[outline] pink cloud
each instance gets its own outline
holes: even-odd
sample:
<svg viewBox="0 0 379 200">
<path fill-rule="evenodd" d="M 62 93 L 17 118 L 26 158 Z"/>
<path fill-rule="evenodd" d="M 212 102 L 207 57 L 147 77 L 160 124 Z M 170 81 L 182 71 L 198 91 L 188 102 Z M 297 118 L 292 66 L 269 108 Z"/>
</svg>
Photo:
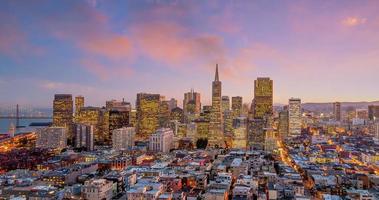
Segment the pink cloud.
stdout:
<svg viewBox="0 0 379 200">
<path fill-rule="evenodd" d="M 128 77 L 134 73 L 134 71 L 128 66 L 119 63 L 111 65 L 107 65 L 98 61 L 95 59 L 86 58 L 81 60 L 81 65 L 87 70 L 98 77 L 103 80 L 108 80 L 112 77 L 113 78 L 118 77 L 116 78 L 121 78 Z"/>
</svg>

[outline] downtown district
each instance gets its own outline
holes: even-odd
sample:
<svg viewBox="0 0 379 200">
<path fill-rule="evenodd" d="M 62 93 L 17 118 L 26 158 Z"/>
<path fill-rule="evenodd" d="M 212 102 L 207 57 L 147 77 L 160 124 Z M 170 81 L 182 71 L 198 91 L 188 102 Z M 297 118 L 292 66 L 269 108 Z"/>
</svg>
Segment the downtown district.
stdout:
<svg viewBox="0 0 379 200">
<path fill-rule="evenodd" d="M 191 200 L 204 199 L 218 200 L 231 199 L 235 200 L 248 199 L 270 200 L 279 199 L 326 199 L 337 200 L 341 199 L 372 200 L 379 198 L 379 122 L 375 122 L 379 115 L 379 106 L 373 105 L 365 109 L 346 108 L 339 102 L 332 103 L 330 112 L 302 110 L 300 98 L 291 98 L 286 106 L 279 108 L 273 108 L 273 81 L 269 78 L 257 78 L 254 83 L 254 98 L 249 106 L 238 96 L 232 97 L 222 96 L 222 88 L 217 65 L 212 87 L 212 105 L 201 105 L 200 94 L 192 90 L 184 94 L 183 108 L 178 107 L 175 99 L 167 100 L 159 94 L 138 93 L 134 110 L 129 102 L 112 100 L 106 102 L 105 108 L 86 106 L 84 97 L 78 95 L 73 101 L 72 94 L 56 94 L 53 103 L 53 123 L 33 123 L 23 131 L 14 126 L 10 127 L 9 134 L 0 140 L 0 199 L 31 199 L 35 200 L 76 199 L 96 200 L 127 199 Z"/>
</svg>

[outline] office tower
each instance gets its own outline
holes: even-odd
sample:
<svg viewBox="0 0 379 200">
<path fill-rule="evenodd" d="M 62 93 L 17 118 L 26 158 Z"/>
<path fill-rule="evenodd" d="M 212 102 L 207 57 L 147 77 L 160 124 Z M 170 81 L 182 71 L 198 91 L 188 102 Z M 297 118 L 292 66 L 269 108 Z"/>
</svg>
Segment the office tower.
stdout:
<svg viewBox="0 0 379 200">
<path fill-rule="evenodd" d="M 150 135 L 149 146 L 149 150 L 155 152 L 161 152 L 166 153 L 170 151 L 170 150 L 173 146 L 173 137 L 174 135 L 172 130 L 168 128 L 159 128 L 154 134 Z"/>
<path fill-rule="evenodd" d="M 368 116 L 370 120 L 379 120 L 379 105 L 369 105 L 368 108 Z"/>
<path fill-rule="evenodd" d="M 234 117 L 238 117 L 241 116 L 243 102 L 242 104 L 242 97 L 238 96 L 234 96 L 236 97 L 232 97 L 232 103 L 231 108 L 233 112 Z"/>
<path fill-rule="evenodd" d="M 170 120 L 173 121 L 177 121 L 181 123 L 185 122 L 184 121 L 184 116 L 183 109 L 182 109 L 178 107 L 177 107 L 173 109 L 172 108 L 170 115 Z"/>
<path fill-rule="evenodd" d="M 341 121 L 341 103 L 339 102 L 334 102 L 333 105 L 333 111 L 334 119 L 337 121 Z"/>
<path fill-rule="evenodd" d="M 125 102 L 123 98 L 122 101 L 113 100 L 107 101 L 106 102 L 106 108 L 107 110 L 111 110 L 112 108 L 112 110 L 127 111 L 131 111 L 131 106 L 130 102 Z"/>
<path fill-rule="evenodd" d="M 174 98 L 170 98 L 172 99 L 168 100 L 169 109 L 170 111 L 175 108 L 177 107 L 177 100 Z"/>
<path fill-rule="evenodd" d="M 54 96 L 53 107 L 53 125 L 57 127 L 66 127 L 67 129 L 67 137 L 71 143 L 72 139 L 73 111 L 73 106 L 72 95 L 70 94 L 57 94 Z"/>
<path fill-rule="evenodd" d="M 183 107 L 184 114 L 186 115 L 190 114 L 199 115 L 201 111 L 200 93 L 195 92 L 192 88 L 191 91 L 184 94 Z"/>
<path fill-rule="evenodd" d="M 234 116 L 232 111 L 230 110 L 225 110 L 223 113 L 223 126 L 224 134 L 231 134 L 233 131 L 233 122 Z"/>
<path fill-rule="evenodd" d="M 222 112 L 221 100 L 222 84 L 219 80 L 218 65 L 216 65 L 215 78 L 213 82 L 212 83 L 212 103 L 211 118 L 211 122 L 221 124 L 222 122 L 222 115 L 221 110 Z"/>
<path fill-rule="evenodd" d="M 137 135 L 138 135 L 142 137 L 148 137 L 156 131 L 159 126 L 160 102 L 160 95 L 156 94 L 138 93 L 137 96 L 136 106 L 137 112 Z"/>
<path fill-rule="evenodd" d="M 75 136 L 74 145 L 76 148 L 83 148 L 87 151 L 93 151 L 94 149 L 94 129 L 93 125 L 79 124 L 75 124 L 74 132 Z"/>
<path fill-rule="evenodd" d="M 254 81 L 254 97 L 251 111 L 254 118 L 263 118 L 266 114 L 271 115 L 273 112 L 273 81 L 268 78 L 256 78 L 258 79 Z"/>
<path fill-rule="evenodd" d="M 219 80 L 218 65 L 216 65 L 215 78 L 213 82 L 212 83 L 212 104 L 210 116 L 209 132 L 208 139 L 208 145 L 213 146 L 223 146 L 224 144 L 224 135 L 222 130 L 223 128 L 222 109 L 221 100 L 222 84 Z"/>
<path fill-rule="evenodd" d="M 196 137 L 195 142 L 200 139 L 205 139 L 210 140 L 208 139 L 210 132 L 210 124 L 209 120 L 201 119 L 195 119 L 194 122 L 196 126 Z"/>
<path fill-rule="evenodd" d="M 289 129 L 289 133 L 287 133 L 291 136 L 297 136 L 301 134 L 301 122 L 302 124 L 301 115 L 301 100 L 298 98 L 292 98 L 290 99 L 289 100 L 288 111 L 288 115 L 289 125 L 288 123 Z"/>
<path fill-rule="evenodd" d="M 117 129 L 116 129 L 112 131 L 112 145 L 113 149 L 117 151 L 122 150 L 130 150 L 133 148 L 135 139 L 135 128 L 133 127 L 125 127 Z"/>
<path fill-rule="evenodd" d="M 129 126 L 134 127 L 138 126 L 137 125 L 137 112 L 134 108 L 133 110 L 131 110 L 129 117 Z"/>
<path fill-rule="evenodd" d="M 85 107 L 81 108 L 76 118 L 76 123 L 84 124 L 93 126 L 94 137 L 96 143 L 104 143 L 108 139 L 108 135 L 106 131 L 104 130 L 108 129 L 108 127 L 104 127 L 104 121 L 105 121 L 107 117 L 104 116 L 104 113 L 101 108 L 97 107 Z"/>
<path fill-rule="evenodd" d="M 192 143 L 192 144 L 196 144 L 195 143 L 197 139 L 197 135 L 196 124 L 195 122 L 192 122 L 187 124 L 186 137 L 190 139 Z"/>
<path fill-rule="evenodd" d="M 76 96 L 75 99 L 75 116 L 77 115 L 82 107 L 84 107 L 84 97 L 82 96 Z"/>
<path fill-rule="evenodd" d="M 264 118 L 248 118 L 247 131 L 247 139 L 248 147 L 251 149 L 257 149 L 262 150 L 264 149 L 265 139 L 265 135 L 266 119 Z"/>
<path fill-rule="evenodd" d="M 287 138 L 288 134 L 288 126 L 289 121 L 288 116 L 288 110 L 285 109 L 280 112 L 279 113 L 279 120 L 278 130 L 279 136 L 282 140 L 283 139 Z"/>
<path fill-rule="evenodd" d="M 160 102 L 159 111 L 159 127 L 167 127 L 170 119 L 170 113 L 171 111 L 169 107 L 169 101 L 165 101 L 165 100 Z"/>
<path fill-rule="evenodd" d="M 211 118 L 212 106 L 206 105 L 204 105 L 202 111 L 200 115 L 200 118 L 205 119 L 209 121 L 211 120 Z"/>
<path fill-rule="evenodd" d="M 222 96 L 222 113 L 226 110 L 230 110 L 230 103 L 229 96 Z"/>
<path fill-rule="evenodd" d="M 66 148 L 67 144 L 67 137 L 66 132 L 67 134 L 67 128 L 65 127 L 49 127 L 45 128 L 38 128 L 36 131 L 37 138 L 36 141 L 36 147 L 39 148 L 44 148 L 60 150 Z"/>
<path fill-rule="evenodd" d="M 271 153 L 275 150 L 277 150 L 277 137 L 275 135 L 275 130 L 272 128 L 266 128 L 265 133 L 265 143 L 264 150 L 269 153 Z"/>
<path fill-rule="evenodd" d="M 131 112 L 124 110 L 119 110 L 114 108 L 112 109 L 107 111 L 109 116 L 109 121 L 108 119 L 109 127 L 108 129 L 110 134 L 113 130 L 129 126 L 129 113 Z"/>
<path fill-rule="evenodd" d="M 233 138 L 232 147 L 235 148 L 241 149 L 245 149 L 247 145 L 247 121 L 248 121 L 246 117 L 238 117 L 233 120 Z"/>
</svg>

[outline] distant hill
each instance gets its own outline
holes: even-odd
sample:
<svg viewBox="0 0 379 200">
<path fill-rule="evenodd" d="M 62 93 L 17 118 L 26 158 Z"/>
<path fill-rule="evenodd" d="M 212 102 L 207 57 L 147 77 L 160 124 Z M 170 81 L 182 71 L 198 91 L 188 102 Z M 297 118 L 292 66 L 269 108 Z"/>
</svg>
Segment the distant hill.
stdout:
<svg viewBox="0 0 379 200">
<path fill-rule="evenodd" d="M 332 112 L 333 108 L 333 102 L 329 102 L 327 103 L 303 103 L 302 106 L 303 109 L 311 111 L 328 112 Z M 367 109 L 369 105 L 379 105 L 379 101 L 373 101 L 371 102 L 341 102 L 341 109 L 344 111 L 352 109 Z"/>
</svg>

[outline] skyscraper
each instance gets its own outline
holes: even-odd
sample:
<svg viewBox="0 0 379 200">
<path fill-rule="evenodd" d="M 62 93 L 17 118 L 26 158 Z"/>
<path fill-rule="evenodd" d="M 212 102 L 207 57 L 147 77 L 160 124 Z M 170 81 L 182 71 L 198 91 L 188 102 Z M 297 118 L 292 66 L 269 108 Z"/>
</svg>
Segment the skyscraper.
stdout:
<svg viewBox="0 0 379 200">
<path fill-rule="evenodd" d="M 148 137 L 156 131 L 159 126 L 160 103 L 160 99 L 161 99 L 159 94 L 138 93 L 137 96 L 136 106 L 137 112 L 137 135 L 141 136 L 142 137 Z"/>
<path fill-rule="evenodd" d="M 77 124 L 75 124 L 75 130 L 74 128 L 75 135 L 75 139 L 74 146 L 77 148 L 83 148 L 83 146 L 86 150 L 87 151 L 93 151 L 94 149 L 94 129 L 93 125 Z"/>
<path fill-rule="evenodd" d="M 256 118 L 263 118 L 266 114 L 271 115 L 273 111 L 273 81 L 268 78 L 257 78 L 254 83 L 254 97 L 251 111 L 255 119 Z"/>
<path fill-rule="evenodd" d="M 212 83 L 212 104 L 210 120 L 209 129 L 208 145 L 213 146 L 217 145 L 220 146 L 224 144 L 224 141 L 222 129 L 222 109 L 221 102 L 222 84 L 219 80 L 218 65 L 216 65 L 215 78 L 213 82 Z"/>
<path fill-rule="evenodd" d="M 238 96 L 234 96 L 236 97 L 232 97 L 232 103 L 231 108 L 233 112 L 233 114 L 235 117 L 239 117 L 241 115 L 242 109 L 242 97 Z"/>
<path fill-rule="evenodd" d="M 67 130 L 66 134 L 69 141 L 72 141 L 72 137 L 73 137 L 72 133 L 73 125 L 73 104 L 72 95 L 70 94 L 57 94 L 54 96 L 53 107 L 53 125 L 59 127 L 63 127 L 67 128 Z"/>
<path fill-rule="evenodd" d="M 289 100 L 288 111 L 288 115 L 289 125 L 288 123 L 289 129 L 289 135 L 292 136 L 296 136 L 301 134 L 301 100 L 298 98 L 292 98 L 290 99 Z"/>
<path fill-rule="evenodd" d="M 230 110 L 230 101 L 229 96 L 222 96 L 222 113 L 227 110 Z"/>
<path fill-rule="evenodd" d="M 288 122 L 289 124 L 288 115 L 288 110 L 286 109 L 282 110 L 284 111 L 279 112 L 279 122 L 278 129 L 279 137 L 283 139 L 285 139 L 288 135 Z"/>
<path fill-rule="evenodd" d="M 334 119 L 337 121 L 341 121 L 341 103 L 339 102 L 334 102 L 333 105 L 333 111 Z"/>
<path fill-rule="evenodd" d="M 77 115 L 82 107 L 84 107 L 84 102 L 85 100 L 83 96 L 76 96 L 75 99 L 75 115 Z"/>
<path fill-rule="evenodd" d="M 200 115 L 201 110 L 200 93 L 195 92 L 192 88 L 191 91 L 184 94 L 183 107 L 183 111 L 185 115 L 192 114 Z"/>
<path fill-rule="evenodd" d="M 222 115 L 221 110 L 222 112 L 221 100 L 222 84 L 219 80 L 218 65 L 216 65 L 215 78 L 213 82 L 212 83 L 212 107 L 211 122 L 218 123 L 222 124 Z"/>
<path fill-rule="evenodd" d="M 104 112 L 102 112 L 101 108 L 97 107 L 85 107 L 81 108 L 77 116 L 76 117 L 76 123 L 84 124 L 93 126 L 93 129 L 95 142 L 100 143 L 106 142 L 108 138 L 107 134 L 105 134 L 104 129 L 107 128 L 105 129 L 109 128 L 103 126 L 104 122 Z"/>
</svg>

